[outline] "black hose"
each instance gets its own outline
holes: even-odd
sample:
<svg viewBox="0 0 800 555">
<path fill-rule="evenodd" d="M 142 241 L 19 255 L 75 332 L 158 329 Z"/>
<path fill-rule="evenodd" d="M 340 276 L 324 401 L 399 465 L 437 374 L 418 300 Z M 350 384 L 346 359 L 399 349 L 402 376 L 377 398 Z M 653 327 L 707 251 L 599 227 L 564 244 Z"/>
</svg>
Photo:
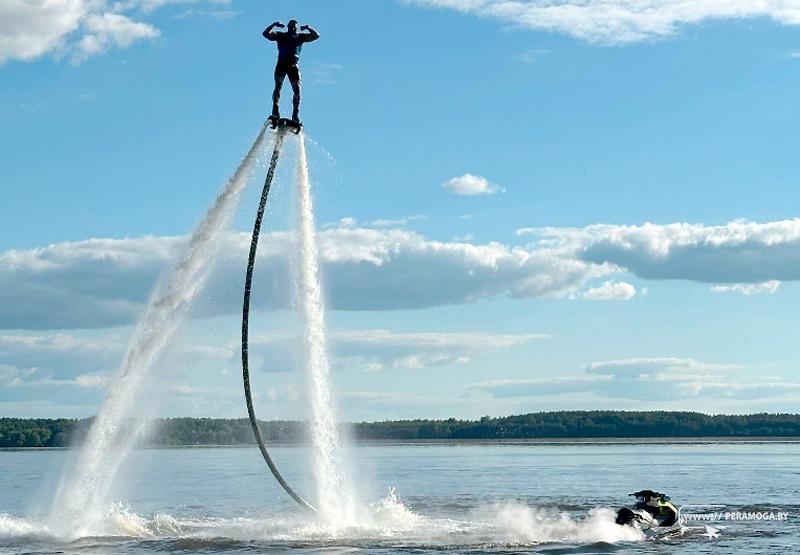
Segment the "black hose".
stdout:
<svg viewBox="0 0 800 555">
<path fill-rule="evenodd" d="M 248 344 L 249 315 L 252 280 L 262 222 L 268 196 L 283 143 L 286 129 L 280 128 L 276 132 L 275 143 L 260 200 L 254 225 L 245 279 L 242 319 L 242 362 L 244 390 L 249 418 L 252 430 L 263 457 L 273 475 L 282 487 L 296 502 L 309 511 L 316 513 L 316 509 L 297 493 L 292 488 L 283 477 L 269 454 L 259 429 L 254 409 L 250 386 Z"/>
</svg>

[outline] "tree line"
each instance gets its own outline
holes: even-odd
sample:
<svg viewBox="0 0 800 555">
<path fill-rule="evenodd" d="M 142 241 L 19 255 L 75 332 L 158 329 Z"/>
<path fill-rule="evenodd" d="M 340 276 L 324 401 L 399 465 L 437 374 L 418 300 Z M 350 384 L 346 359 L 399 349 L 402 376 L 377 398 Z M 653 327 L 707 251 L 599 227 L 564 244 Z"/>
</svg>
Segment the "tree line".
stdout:
<svg viewBox="0 0 800 555">
<path fill-rule="evenodd" d="M 683 438 L 711 437 L 732 438 L 765 437 L 781 438 L 800 437 L 800 414 L 709 415 L 693 412 L 657 411 L 554 411 L 494 418 L 486 416 L 476 420 L 429 420 L 425 419 L 353 423 L 345 426 L 348 434 L 358 440 L 514 440 L 518 439 Z M 155 418 L 149 432 L 143 439 L 143 444 L 153 446 L 229 445 L 245 445 L 254 443 L 249 421 L 243 419 L 186 418 Z M 34 419 L 0 418 L 0 448 L 45 447 L 64 447 L 82 442 L 93 419 Z M 292 421 L 260 422 L 261 432 L 267 441 L 292 442 L 306 439 L 306 422 Z"/>
</svg>

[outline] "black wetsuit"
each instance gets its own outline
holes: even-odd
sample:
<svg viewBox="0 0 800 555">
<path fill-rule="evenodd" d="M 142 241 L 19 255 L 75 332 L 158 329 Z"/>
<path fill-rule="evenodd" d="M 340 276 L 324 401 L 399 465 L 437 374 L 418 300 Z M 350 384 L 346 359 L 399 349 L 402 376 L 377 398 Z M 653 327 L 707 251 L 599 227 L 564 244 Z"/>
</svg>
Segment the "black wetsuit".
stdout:
<svg viewBox="0 0 800 555">
<path fill-rule="evenodd" d="M 280 94 L 285 77 L 288 77 L 293 90 L 293 112 L 292 119 L 299 120 L 299 107 L 301 95 L 300 90 L 300 82 L 301 78 L 298 63 L 303 43 L 312 42 L 319 38 L 319 34 L 309 29 L 308 33 L 275 32 L 270 30 L 265 30 L 262 35 L 269 40 L 277 43 L 278 51 L 278 58 L 274 73 L 275 87 L 273 93 L 273 115 L 278 115 Z"/>
</svg>

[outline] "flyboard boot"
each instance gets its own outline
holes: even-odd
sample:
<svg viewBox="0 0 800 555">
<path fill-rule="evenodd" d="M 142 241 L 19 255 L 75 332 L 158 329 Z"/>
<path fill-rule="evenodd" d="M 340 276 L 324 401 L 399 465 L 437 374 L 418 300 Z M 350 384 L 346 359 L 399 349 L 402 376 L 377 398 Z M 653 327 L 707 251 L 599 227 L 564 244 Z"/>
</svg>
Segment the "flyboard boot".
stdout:
<svg viewBox="0 0 800 555">
<path fill-rule="evenodd" d="M 280 118 L 279 108 L 277 104 L 273 104 L 272 114 L 268 118 L 269 125 L 273 130 L 279 126 Z"/>
<path fill-rule="evenodd" d="M 292 116 L 290 120 L 286 120 L 286 126 L 291 128 L 296 134 L 300 134 L 299 133 L 302 128 L 302 124 L 299 118 L 299 113 L 296 107 L 293 112 Z"/>
</svg>

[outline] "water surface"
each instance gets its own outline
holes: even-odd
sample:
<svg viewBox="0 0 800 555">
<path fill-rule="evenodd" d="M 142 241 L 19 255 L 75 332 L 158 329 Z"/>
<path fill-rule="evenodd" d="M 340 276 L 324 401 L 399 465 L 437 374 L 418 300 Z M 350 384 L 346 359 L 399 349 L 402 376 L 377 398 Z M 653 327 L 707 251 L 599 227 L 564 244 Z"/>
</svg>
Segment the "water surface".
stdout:
<svg viewBox="0 0 800 555">
<path fill-rule="evenodd" d="M 254 447 L 221 448 L 143 449 L 133 451 L 117 484 L 102 528 L 87 538 L 54 537 L 55 526 L 49 516 L 51 499 L 63 469 L 74 461 L 74 450 L 0 450 L 0 553 L 195 553 L 199 552 L 390 553 L 398 552 L 427 553 L 446 551 L 482 553 L 538 552 L 545 553 L 793 553 L 800 540 L 800 469 L 800 443 L 734 443 L 666 444 L 532 444 L 524 445 L 450 444 L 366 444 L 350 449 L 353 483 L 359 497 L 341 511 L 354 517 L 347 523 L 321 522 L 299 508 L 279 489 Z M 709 539 L 702 528 L 668 540 L 650 541 L 637 532 L 613 524 L 614 510 L 630 501 L 625 495 L 642 487 L 667 492 L 677 504 L 721 504 L 728 511 L 772 513 L 789 512 L 788 521 L 733 521 L 713 523 L 720 535 Z M 288 480 L 303 494 L 314 499 L 307 448 L 286 446 L 273 449 L 275 458 Z"/>
</svg>

